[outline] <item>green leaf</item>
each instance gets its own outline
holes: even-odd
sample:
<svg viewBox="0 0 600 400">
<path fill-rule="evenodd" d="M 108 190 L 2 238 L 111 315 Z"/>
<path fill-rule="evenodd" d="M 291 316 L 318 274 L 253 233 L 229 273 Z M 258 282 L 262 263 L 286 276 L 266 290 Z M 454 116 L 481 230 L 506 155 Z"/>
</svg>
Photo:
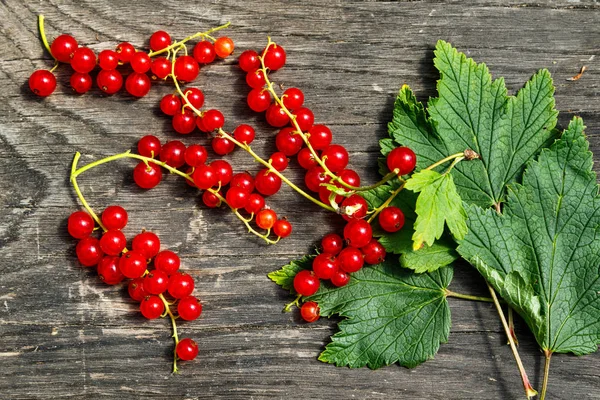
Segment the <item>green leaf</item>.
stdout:
<svg viewBox="0 0 600 400">
<path fill-rule="evenodd" d="M 402 267 L 412 269 L 417 273 L 432 272 L 438 269 L 451 264 L 459 257 L 455 250 L 456 246 L 455 242 L 447 238 L 442 237 L 442 239 L 438 240 L 430 246 L 425 246 L 422 248 L 415 251 L 403 251 L 400 257 L 400 263 Z"/>
<path fill-rule="evenodd" d="M 415 231 L 412 237 L 414 250 L 420 249 L 425 242 L 429 247 L 433 245 L 434 241 L 442 236 L 445 223 L 455 239 L 462 239 L 467 232 L 466 215 L 461 199 L 457 192 L 452 176 L 448 173 L 444 174 L 429 170 L 423 170 L 414 174 L 406 183 L 405 188 L 416 192 L 420 192 L 415 209 L 417 216 L 414 226 Z"/>
<path fill-rule="evenodd" d="M 527 322 L 542 349 L 552 352 L 583 354 L 595 352 L 600 342 L 600 272 L 600 201 L 596 176 L 592 169 L 592 154 L 588 150 L 588 143 L 583 133 L 584 127 L 581 119 L 575 117 L 563 135 L 550 148 L 542 151 L 538 160 L 531 163 L 524 173 L 522 185 L 511 185 L 503 214 L 473 206 L 468 207 L 468 222 L 469 232 L 458 248 L 458 252 L 473 264 L 504 298 Z"/>
<path fill-rule="evenodd" d="M 447 341 L 450 328 L 450 312 L 446 298 L 445 291 L 452 278 L 452 271 L 451 267 L 440 269 L 434 273 L 417 275 L 408 270 L 399 268 L 392 262 L 385 262 L 376 266 L 364 268 L 353 274 L 349 284 L 340 288 L 322 287 L 317 294 L 308 299 L 318 302 L 323 317 L 338 314 L 346 318 L 339 325 L 340 331 L 335 334 L 320 356 L 319 360 L 341 366 L 348 366 L 352 368 L 367 366 L 374 369 L 397 362 L 405 367 L 413 367 L 433 357 L 438 350 L 440 344 Z"/>
<path fill-rule="evenodd" d="M 272 272 L 267 275 L 271 280 L 284 289 L 290 291 L 293 295 L 295 292 L 293 285 L 293 281 L 295 276 L 300 270 L 305 269 L 310 269 L 312 266 L 312 262 L 313 256 L 305 256 L 298 260 L 291 261 L 290 263 L 284 266 L 280 269 Z"/>
</svg>

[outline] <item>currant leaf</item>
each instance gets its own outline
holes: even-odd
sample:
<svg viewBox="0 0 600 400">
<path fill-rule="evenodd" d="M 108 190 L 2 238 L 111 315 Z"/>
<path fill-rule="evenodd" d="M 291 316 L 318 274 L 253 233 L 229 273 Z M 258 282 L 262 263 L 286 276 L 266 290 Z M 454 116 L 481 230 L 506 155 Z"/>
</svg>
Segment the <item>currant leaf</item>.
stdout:
<svg viewBox="0 0 600 400">
<path fill-rule="evenodd" d="M 583 133 L 584 127 L 581 119 L 575 117 L 561 137 L 548 149 L 542 150 L 538 160 L 531 163 L 524 172 L 522 184 L 511 185 L 502 216 L 491 210 L 484 210 L 474 205 L 468 206 L 468 222 L 469 232 L 458 248 L 458 252 L 475 266 L 511 306 L 524 318 L 542 349 L 548 352 L 587 354 L 596 351 L 600 342 L 600 321 L 598 314 L 600 307 L 600 275 L 598 267 L 600 263 L 600 202 L 596 175 L 592 170 L 592 154 L 588 149 L 589 145 Z"/>
<path fill-rule="evenodd" d="M 459 257 L 455 249 L 456 245 L 454 241 L 446 237 L 442 237 L 430 246 L 426 246 L 416 251 L 403 251 L 400 257 L 400 263 L 402 267 L 412 269 L 417 273 L 432 272 L 438 269 L 451 264 Z"/>
</svg>

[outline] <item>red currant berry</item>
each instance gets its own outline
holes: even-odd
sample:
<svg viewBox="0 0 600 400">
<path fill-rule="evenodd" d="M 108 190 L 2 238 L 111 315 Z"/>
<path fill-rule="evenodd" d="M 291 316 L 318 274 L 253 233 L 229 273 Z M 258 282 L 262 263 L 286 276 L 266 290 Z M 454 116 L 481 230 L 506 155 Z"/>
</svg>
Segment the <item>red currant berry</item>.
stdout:
<svg viewBox="0 0 600 400">
<path fill-rule="evenodd" d="M 322 253 L 313 258 L 312 268 L 315 275 L 320 279 L 330 279 L 337 270 L 338 268 L 338 262 L 334 256 L 330 254 L 326 253 Z"/>
<path fill-rule="evenodd" d="M 292 226 L 290 222 L 285 219 L 281 219 L 276 221 L 273 227 L 273 231 L 277 236 L 281 238 L 285 238 L 289 236 L 292 232 Z"/>
<path fill-rule="evenodd" d="M 169 280 L 168 275 L 164 272 L 156 269 L 151 271 L 144 277 L 143 286 L 145 292 L 149 294 L 157 295 L 161 294 L 166 291 L 168 286 Z"/>
<path fill-rule="evenodd" d="M 354 194 L 344 199 L 341 206 L 342 214 L 343 218 L 347 221 L 354 219 L 360 219 L 364 218 L 367 214 L 368 209 L 368 205 L 365 199 L 361 196 L 357 194 Z"/>
<path fill-rule="evenodd" d="M 197 63 L 202 64 L 208 64 L 214 61 L 216 54 L 213 44 L 208 41 L 201 41 L 196 44 L 193 50 L 193 56 Z"/>
<path fill-rule="evenodd" d="M 137 252 L 141 253 L 146 259 L 150 259 L 157 255 L 160 249 L 160 240 L 157 235 L 149 231 L 145 231 L 135 236 L 132 242 L 132 249 Z"/>
<path fill-rule="evenodd" d="M 320 315 L 320 310 L 316 302 L 309 301 L 302 304 L 300 311 L 301 316 L 303 320 L 309 323 L 315 322 L 319 319 Z"/>
<path fill-rule="evenodd" d="M 337 270 L 331 278 L 331 282 L 334 286 L 338 287 L 342 287 L 348 284 L 350 279 L 350 276 L 346 273 L 340 270 Z"/>
<path fill-rule="evenodd" d="M 178 112 L 173 116 L 172 123 L 173 128 L 177 133 L 184 134 L 188 134 L 194 131 L 196 127 L 196 119 L 195 115 L 191 110 L 186 108 L 182 112 Z"/>
<path fill-rule="evenodd" d="M 273 71 L 277 70 L 284 66 L 286 59 L 286 53 L 284 49 L 280 46 L 276 44 L 271 44 L 266 51 L 267 52 L 263 51 L 264 63 L 265 67 Z"/>
<path fill-rule="evenodd" d="M 71 67 L 77 72 L 84 73 L 88 73 L 93 70 L 96 64 L 96 57 L 93 51 L 86 47 L 78 47 L 73 53 L 71 60 Z"/>
<path fill-rule="evenodd" d="M 164 57 L 158 57 L 152 61 L 151 67 L 151 71 L 154 76 L 159 79 L 164 79 L 171 73 L 172 65 L 168 59 Z"/>
<path fill-rule="evenodd" d="M 264 209 L 256 213 L 256 223 L 259 228 L 267 230 L 272 228 L 277 220 L 277 215 L 274 210 L 268 209 Z"/>
<path fill-rule="evenodd" d="M 312 127 L 314 123 L 314 116 L 313 112 L 309 109 L 305 107 L 301 107 L 292 113 L 296 118 L 296 122 L 302 132 L 309 131 Z"/>
<path fill-rule="evenodd" d="M 126 277 L 131 279 L 141 277 L 146 270 L 147 266 L 146 257 L 141 253 L 137 251 L 133 250 L 129 251 L 120 257 L 119 266 L 121 273 Z"/>
<path fill-rule="evenodd" d="M 152 135 L 147 135 L 142 137 L 138 143 L 138 153 L 143 156 L 153 158 L 159 154 L 161 149 L 161 145 L 160 140 L 156 137 Z"/>
<path fill-rule="evenodd" d="M 218 178 L 216 170 L 210 165 L 200 165 L 194 169 L 192 176 L 194 182 L 197 187 L 204 190 L 208 189 L 218 184 Z"/>
<path fill-rule="evenodd" d="M 373 264 L 378 264 L 384 261 L 386 254 L 386 250 L 376 239 L 372 239 L 367 245 L 362 247 L 361 250 L 364 256 L 364 261 L 368 264 L 375 265 Z"/>
<path fill-rule="evenodd" d="M 303 143 L 304 143 L 301 136 L 295 129 L 290 127 L 287 127 L 280 130 L 276 136 L 275 140 L 277 149 L 281 152 L 287 156 L 292 156 L 298 153 L 302 147 Z"/>
<path fill-rule="evenodd" d="M 397 147 L 390 152 L 387 157 L 387 165 L 390 171 L 399 170 L 398 175 L 405 175 L 411 173 L 414 169 L 416 165 L 416 155 L 410 148 L 406 147 Z"/>
<path fill-rule="evenodd" d="M 143 316 L 148 319 L 157 319 L 162 315 L 165 310 L 165 306 L 161 299 L 157 296 L 147 296 L 140 302 L 140 310 Z"/>
<path fill-rule="evenodd" d="M 176 347 L 176 353 L 179 358 L 184 361 L 189 361 L 195 359 L 198 353 L 198 347 L 196 342 L 189 338 L 185 338 L 180 340 Z"/>
<path fill-rule="evenodd" d="M 202 116 L 197 116 L 196 119 L 196 125 L 201 132 L 208 133 L 209 131 L 205 128 Z"/>
<path fill-rule="evenodd" d="M 227 161 L 223 160 L 214 160 L 210 165 L 214 168 L 217 178 L 217 183 L 220 183 L 221 187 L 222 187 L 230 183 L 233 175 L 233 170 L 231 166 Z"/>
<path fill-rule="evenodd" d="M 204 102 L 204 95 L 202 91 L 200 89 L 196 88 L 186 88 L 184 94 L 187 96 L 187 100 L 190 105 L 197 109 L 199 109 L 203 106 Z"/>
<path fill-rule="evenodd" d="M 252 193 L 249 197 L 247 202 L 245 208 L 246 211 L 251 214 L 255 214 L 265 207 L 265 202 L 264 198 L 260 195 L 256 193 Z"/>
<path fill-rule="evenodd" d="M 402 228 L 404 224 L 405 220 L 403 212 L 397 207 L 393 206 L 390 206 L 383 209 L 379 215 L 379 223 L 382 229 L 388 232 L 396 232 Z"/>
<path fill-rule="evenodd" d="M 167 48 L 171 43 L 171 38 L 169 34 L 164 31 L 161 30 L 154 32 L 151 36 L 149 41 L 150 47 L 152 51 L 157 51 Z"/>
<path fill-rule="evenodd" d="M 87 92 L 91 89 L 93 81 L 89 74 L 82 74 L 76 72 L 71 76 L 70 80 L 70 84 L 74 91 L 79 94 L 83 94 Z"/>
<path fill-rule="evenodd" d="M 231 180 L 231 187 L 235 186 L 243 188 L 249 192 L 252 193 L 255 187 L 255 182 L 253 177 L 247 172 L 242 172 L 234 175 Z"/>
<path fill-rule="evenodd" d="M 173 94 L 167 94 L 161 99 L 160 103 L 160 107 L 161 111 L 167 115 L 172 116 L 178 113 L 181 109 L 182 105 L 179 97 Z"/>
<path fill-rule="evenodd" d="M 144 189 L 149 189 L 153 188 L 159 184 L 162 178 L 162 172 L 161 167 L 153 163 L 148 163 L 146 166 L 146 163 L 142 161 L 134 168 L 133 174 L 133 178 L 136 184 L 140 187 Z"/>
<path fill-rule="evenodd" d="M 255 181 L 255 186 L 257 191 L 261 194 L 265 196 L 269 196 L 273 195 L 279 191 L 281 187 L 281 178 L 274 173 L 269 171 L 269 169 L 263 169 L 256 174 Z"/>
<path fill-rule="evenodd" d="M 167 275 L 171 275 L 179 270 L 180 264 L 180 259 L 177 254 L 172 251 L 168 250 L 163 250 L 158 253 L 154 259 L 154 267 L 158 270 L 165 272 Z"/>
<path fill-rule="evenodd" d="M 124 43 L 120 43 L 116 48 L 116 51 L 119 57 L 119 61 L 124 64 L 128 63 L 136 52 L 134 46 L 127 42 L 122 42 Z"/>
<path fill-rule="evenodd" d="M 106 231 L 102 236 L 99 242 L 101 248 L 104 253 L 110 256 L 118 256 L 125 249 L 127 240 L 124 234 L 119 230 L 114 229 Z"/>
<path fill-rule="evenodd" d="M 194 280 L 189 274 L 177 272 L 175 274 L 171 275 L 168 287 L 168 292 L 173 298 L 177 299 L 181 299 L 188 296 L 193 292 L 194 288 Z"/>
<path fill-rule="evenodd" d="M 203 203 L 208 207 L 211 208 L 215 208 L 220 206 L 221 204 L 221 199 L 213 193 L 208 191 L 205 191 L 202 196 Z"/>
<path fill-rule="evenodd" d="M 259 89 L 263 88 L 266 83 L 266 80 L 263 71 L 260 69 L 256 69 L 256 70 L 248 72 L 246 76 L 246 81 L 247 85 L 254 89 Z"/>
<path fill-rule="evenodd" d="M 59 61 L 65 63 L 71 63 L 71 58 L 74 52 L 78 47 L 77 41 L 71 36 L 66 34 L 63 34 L 55 38 L 50 47 L 51 54 Z"/>
<path fill-rule="evenodd" d="M 211 142 L 211 146 L 214 152 L 218 155 L 224 156 L 230 153 L 235 149 L 235 145 L 232 141 L 225 137 L 215 136 Z"/>
<path fill-rule="evenodd" d="M 362 268 L 364 264 L 363 253 L 357 248 L 350 246 L 345 248 L 339 253 L 338 258 L 340 268 L 345 272 L 350 273 L 356 272 Z"/>
<path fill-rule="evenodd" d="M 268 124 L 274 127 L 283 127 L 289 123 L 289 117 L 281 107 L 280 105 L 274 103 L 269 106 L 266 112 L 266 119 Z"/>
<path fill-rule="evenodd" d="M 29 79 L 29 86 L 32 92 L 41 97 L 45 97 L 50 95 L 55 90 L 56 86 L 56 78 L 53 73 L 47 70 L 38 70 L 33 72 Z"/>
<path fill-rule="evenodd" d="M 274 152 L 269 159 L 269 161 L 274 169 L 275 168 L 278 171 L 283 171 L 287 168 L 289 161 L 287 157 L 284 153 L 280 152 Z"/>
<path fill-rule="evenodd" d="M 176 78 L 181 81 L 190 82 L 196 79 L 199 73 L 199 66 L 195 59 L 191 56 L 184 56 L 186 55 L 178 57 L 175 61 L 174 70 Z"/>
<path fill-rule="evenodd" d="M 313 125 L 309 132 L 309 136 L 308 140 L 312 147 L 316 150 L 322 150 L 327 148 L 330 144 L 332 140 L 332 135 L 331 131 L 327 126 L 323 125 Z"/>
<path fill-rule="evenodd" d="M 128 292 L 131 298 L 136 301 L 141 302 L 149 294 L 144 291 L 143 284 L 144 278 L 139 277 L 134 279 L 129 282 L 128 287 Z"/>
<path fill-rule="evenodd" d="M 230 207 L 234 209 L 240 209 L 245 207 L 248 201 L 250 194 L 245 190 L 241 188 L 237 187 L 230 187 L 226 193 L 226 200 Z"/>
<path fill-rule="evenodd" d="M 111 95 L 117 93 L 121 88 L 123 84 L 123 78 L 120 72 L 116 70 L 101 70 L 98 74 L 96 80 L 97 86 L 105 93 Z"/>
<path fill-rule="evenodd" d="M 257 52 L 253 50 L 247 50 L 242 52 L 238 59 L 239 67 L 245 72 L 253 71 L 257 69 L 261 66 L 259 57 Z"/>
<path fill-rule="evenodd" d="M 98 239 L 91 237 L 85 237 L 79 241 L 76 247 L 76 254 L 79 261 L 83 266 L 90 267 L 98 264 L 104 255 L 100 247 Z"/>
<path fill-rule="evenodd" d="M 220 37 L 215 41 L 214 46 L 217 56 L 221 58 L 225 58 L 232 54 L 234 50 L 234 42 L 228 37 Z"/>
<path fill-rule="evenodd" d="M 321 246 L 324 253 L 328 253 L 334 255 L 338 254 L 342 250 L 343 246 L 343 239 L 338 235 L 334 233 L 326 234 L 321 241 Z"/>
<path fill-rule="evenodd" d="M 119 257 L 109 256 L 105 256 L 99 261 L 97 268 L 97 272 L 101 280 L 105 283 L 109 285 L 115 285 L 121 282 L 125 278 L 118 268 Z"/>
<path fill-rule="evenodd" d="M 348 164 L 348 160 L 349 158 L 347 150 L 341 145 L 333 144 L 324 149 L 321 156 L 324 160 L 325 165 L 333 172 L 339 172 L 343 170 Z"/>
<path fill-rule="evenodd" d="M 138 73 L 143 74 L 150 70 L 152 61 L 147 53 L 142 51 L 138 51 L 131 57 L 130 64 L 133 70 Z"/>
<path fill-rule="evenodd" d="M 303 270 L 298 272 L 294 278 L 293 283 L 294 288 L 297 293 L 304 297 L 310 296 L 314 294 L 318 291 L 320 284 L 319 279 L 314 275 L 312 271 L 307 270 Z"/>
<path fill-rule="evenodd" d="M 294 110 L 298 109 L 303 106 L 304 100 L 304 94 L 300 89 L 296 88 L 287 88 L 283 93 L 281 98 L 284 106 L 290 110 Z M 314 117 L 313 120 L 314 123 Z"/>
<path fill-rule="evenodd" d="M 236 140 L 242 143 L 248 144 L 252 143 L 255 137 L 255 130 L 250 126 L 245 124 L 241 124 L 233 131 L 233 135 Z"/>
<path fill-rule="evenodd" d="M 109 50 L 104 50 L 99 53 L 98 58 L 98 64 L 102 70 L 113 70 L 118 67 L 119 59 L 119 55 L 115 51 Z"/>
<path fill-rule="evenodd" d="M 372 238 L 372 229 L 369 223 L 364 220 L 360 219 L 348 222 L 344 229 L 344 237 L 350 246 L 359 248 L 364 246 L 368 244 Z"/>
<path fill-rule="evenodd" d="M 76 211 L 69 216 L 67 226 L 69 234 L 73 237 L 77 239 L 81 239 L 89 236 L 93 231 L 95 225 L 94 221 L 90 215 L 86 212 L 82 211 Z"/>
<path fill-rule="evenodd" d="M 324 172 L 323 168 L 317 166 L 308 170 L 305 176 L 305 183 L 309 190 L 315 192 L 319 192 L 322 183 L 327 182 L 328 178 Z"/>
<path fill-rule="evenodd" d="M 207 159 L 208 155 L 207 151 L 204 146 L 197 144 L 193 144 L 188 147 L 185 151 L 184 156 L 185 162 L 188 166 L 195 167 L 205 164 Z"/>
<path fill-rule="evenodd" d="M 180 141 L 175 140 L 167 142 L 161 149 L 159 155 L 160 160 L 170 166 L 174 168 L 178 168 L 182 167 L 185 163 L 185 158 L 186 146 Z"/>
<path fill-rule="evenodd" d="M 143 97 L 149 93 L 151 86 L 151 81 L 149 77 L 144 73 L 132 73 L 127 77 L 126 82 L 126 88 L 127 92 L 133 96 L 138 98 Z M 195 128 L 195 122 L 194 125 Z"/>
<path fill-rule="evenodd" d="M 261 87 L 261 88 L 252 89 L 247 96 L 247 103 L 251 110 L 258 112 L 263 112 L 267 110 L 271 104 L 271 96 L 269 92 Z"/>
<path fill-rule="evenodd" d="M 201 314 L 202 310 L 202 306 L 199 302 L 197 298 L 193 296 L 188 296 L 183 298 L 178 302 L 177 309 L 178 315 L 184 320 L 189 321 L 196 320 Z"/>
<path fill-rule="evenodd" d="M 359 187 L 360 185 L 360 177 L 354 170 L 348 169 L 343 169 L 338 175 L 340 179 L 340 180 L 349 185 L 355 187 Z"/>
<path fill-rule="evenodd" d="M 107 229 L 112 230 L 118 230 L 123 229 L 126 225 L 128 221 L 128 215 L 126 211 L 123 207 L 116 205 L 111 205 L 106 208 L 102 213 L 101 218 L 102 222 Z"/>
<path fill-rule="evenodd" d="M 302 168 L 307 169 L 307 170 L 312 168 L 313 167 L 318 165 L 309 148 L 306 147 L 301 149 L 297 155 L 297 158 L 298 162 Z"/>
<path fill-rule="evenodd" d="M 203 123 L 206 130 L 210 132 L 211 131 L 222 128 L 224 124 L 224 116 L 220 111 L 213 109 L 204 112 L 203 117 Z"/>
</svg>

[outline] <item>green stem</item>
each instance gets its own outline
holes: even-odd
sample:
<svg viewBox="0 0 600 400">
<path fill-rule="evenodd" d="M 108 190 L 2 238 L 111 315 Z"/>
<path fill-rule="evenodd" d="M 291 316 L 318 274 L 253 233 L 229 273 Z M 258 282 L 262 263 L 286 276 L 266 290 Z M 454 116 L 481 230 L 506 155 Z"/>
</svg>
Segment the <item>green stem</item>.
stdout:
<svg viewBox="0 0 600 400">
<path fill-rule="evenodd" d="M 44 15 L 40 14 L 39 16 L 38 14 L 38 26 L 41 39 L 44 45 L 44 46 L 50 55 L 56 60 L 51 51 L 50 46 L 47 40 L 47 38 L 45 33 L 44 18 L 45 20 Z"/>
<path fill-rule="evenodd" d="M 508 323 L 510 332 L 513 339 L 516 345 L 519 346 L 519 342 L 517 337 L 516 334 L 514 324 L 514 310 L 509 305 L 508 310 Z"/>
<path fill-rule="evenodd" d="M 404 180 L 401 185 L 395 190 L 391 193 L 390 197 L 381 205 L 373 210 L 373 212 L 367 221 L 369 223 L 371 223 L 383 209 L 387 207 L 399 193 L 403 190 L 406 183 Z"/>
<path fill-rule="evenodd" d="M 545 357 L 544 372 L 543 382 L 540 396 L 539 400 L 544 400 L 546 395 L 549 375 L 550 365 L 551 358 L 553 353 L 549 350 L 544 350 Z"/>
<path fill-rule="evenodd" d="M 167 314 L 170 317 L 172 326 L 173 333 L 172 337 L 174 338 L 175 344 L 173 362 L 173 373 L 178 373 L 177 362 L 177 356 L 176 349 L 179 341 L 176 322 L 176 318 L 170 309 L 170 304 L 165 298 L 162 294 L 158 294 L 159 297 L 163 303 Z"/>
<path fill-rule="evenodd" d="M 493 298 L 477 296 L 464 294 L 451 291 L 447 289 L 445 291 L 445 295 L 448 297 L 453 297 L 467 300 L 485 302 L 491 303 L 495 302 Z"/>
<path fill-rule="evenodd" d="M 175 48 L 185 44 L 187 41 L 192 40 L 199 37 L 205 37 L 214 40 L 214 39 L 210 34 L 222 29 L 228 28 L 231 23 L 227 21 L 227 23 L 217 27 L 209 29 L 208 31 L 203 32 L 199 32 L 193 35 L 189 36 L 182 40 L 174 43 L 163 49 L 151 52 L 148 55 L 151 57 L 167 52 Z"/>
<path fill-rule="evenodd" d="M 437 167 L 451 160 L 455 160 L 460 158 L 460 160 L 459 161 L 465 158 L 464 152 L 459 152 L 461 153 L 456 153 L 447 157 L 444 158 L 426 168 L 426 170 L 432 170 Z M 453 168 L 455 164 L 455 162 L 454 162 L 449 169 Z"/>
</svg>

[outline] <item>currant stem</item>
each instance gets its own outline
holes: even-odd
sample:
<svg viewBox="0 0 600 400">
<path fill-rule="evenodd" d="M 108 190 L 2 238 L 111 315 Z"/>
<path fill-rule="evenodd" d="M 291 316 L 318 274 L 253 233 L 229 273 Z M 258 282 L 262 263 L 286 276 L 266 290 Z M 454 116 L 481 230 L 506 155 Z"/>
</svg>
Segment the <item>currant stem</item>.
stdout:
<svg viewBox="0 0 600 400">
<path fill-rule="evenodd" d="M 549 375 L 550 365 L 551 358 L 553 353 L 552 351 L 545 349 L 547 350 L 544 350 L 545 357 L 544 372 L 543 382 L 540 396 L 539 400 L 544 400 L 546 395 L 547 388 Z"/>
<path fill-rule="evenodd" d="M 173 373 L 178 373 L 177 362 L 177 357 L 176 348 L 179 342 L 176 322 L 176 318 L 173 314 L 170 309 L 170 304 L 164 297 L 162 293 L 157 296 L 161 299 L 165 307 L 166 313 L 170 317 L 172 326 L 173 333 L 172 337 L 174 338 L 175 344 L 173 363 Z"/>
<path fill-rule="evenodd" d="M 77 195 L 80 201 L 84 207 L 96 222 L 106 233 L 107 229 L 104 225 L 101 220 L 89 205 L 83 195 L 80 189 L 76 179 L 77 175 L 77 164 L 80 158 L 81 154 L 77 152 L 74 157 L 72 165 L 71 172 L 70 180 Z"/>
<path fill-rule="evenodd" d="M 508 307 L 508 322 L 510 333 L 516 345 L 519 346 L 519 342 L 517 337 L 516 334 L 514 326 L 514 311 L 512 307 Z M 507 344 L 509 343 L 508 341 Z"/>
<path fill-rule="evenodd" d="M 458 161 L 460 161 L 465 158 L 465 153 L 463 152 L 459 152 L 461 153 L 456 153 L 445 158 L 440 160 L 426 168 L 426 170 L 432 170 L 441 165 L 451 160 L 461 159 Z M 457 162 L 453 162 L 450 167 L 449 170 L 453 168 Z"/>
<path fill-rule="evenodd" d="M 227 23 L 217 27 L 208 30 L 204 32 L 199 32 L 193 35 L 187 37 L 180 41 L 174 43 L 163 49 L 151 52 L 148 55 L 151 57 L 167 52 L 179 46 L 183 45 L 190 40 L 200 37 L 205 37 L 210 39 L 214 41 L 215 40 L 210 34 L 219 30 L 227 28 L 230 26 L 231 22 L 227 22 Z"/>
<path fill-rule="evenodd" d="M 467 300 L 492 303 L 495 301 L 493 299 L 489 297 L 485 297 L 470 295 L 454 292 L 447 289 L 446 288 L 445 293 L 446 297 L 453 297 Z"/>
<path fill-rule="evenodd" d="M 383 209 L 387 207 L 393 200 L 404 188 L 406 182 L 404 180 L 401 185 L 391 193 L 390 197 L 380 206 L 374 209 L 373 212 L 367 221 L 369 223 L 371 223 Z"/>
<path fill-rule="evenodd" d="M 291 302 L 285 305 L 284 310 L 283 308 L 282 312 L 291 312 L 292 307 L 295 306 L 299 308 L 300 308 L 299 303 L 300 300 L 302 296 L 299 293 L 296 298 Z"/>
<path fill-rule="evenodd" d="M 38 14 L 38 26 L 41 39 L 44 45 L 44 46 L 48 52 L 58 64 L 58 62 L 52 53 L 45 33 L 45 29 L 44 22 L 45 18 L 44 15 L 40 14 L 39 16 Z"/>
</svg>

